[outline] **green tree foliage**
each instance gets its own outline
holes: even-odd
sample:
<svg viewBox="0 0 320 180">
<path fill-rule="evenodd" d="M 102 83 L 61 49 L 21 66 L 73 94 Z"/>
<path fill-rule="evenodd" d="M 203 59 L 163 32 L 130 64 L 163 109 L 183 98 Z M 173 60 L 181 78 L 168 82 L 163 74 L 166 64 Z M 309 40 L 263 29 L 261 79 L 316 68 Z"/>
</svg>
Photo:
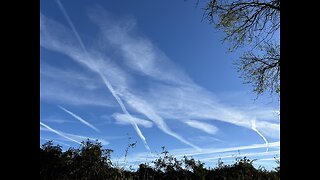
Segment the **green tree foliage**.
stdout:
<svg viewBox="0 0 320 180">
<path fill-rule="evenodd" d="M 250 180 L 273 180 L 280 179 L 280 161 L 276 160 L 279 166 L 272 171 L 268 171 L 263 168 L 255 169 L 252 164 L 254 160 L 250 160 L 245 157 L 244 158 L 236 159 L 235 163 L 231 165 L 224 165 L 222 161 L 220 160 L 217 167 L 212 169 L 204 167 L 204 163 L 197 161 L 193 158 L 183 157 L 183 159 L 179 160 L 172 155 L 163 147 L 163 150 L 153 162 L 151 166 L 148 162 L 140 164 L 136 171 L 118 167 L 111 160 L 111 153 L 114 152 L 110 149 L 103 149 L 101 145 L 98 141 L 94 141 L 94 142 L 87 140 L 77 149 L 71 148 L 63 152 L 60 145 L 53 146 L 52 140 L 42 145 L 40 149 L 40 179 L 60 179 L 64 180 L 71 179 L 89 180 L 87 179 L 103 180 L 107 179 L 114 180 L 190 180 L 226 180 L 224 179 L 233 180 L 245 179 Z"/>
<path fill-rule="evenodd" d="M 280 0 L 210 0 L 206 5 L 204 9 L 206 13 L 204 17 L 208 19 L 209 23 L 213 23 L 217 29 L 222 30 L 226 35 L 223 40 L 231 43 L 230 51 L 233 51 L 238 48 L 248 46 L 252 49 L 246 52 L 236 61 L 237 69 L 240 73 L 245 83 L 250 83 L 253 87 L 253 91 L 259 95 L 268 91 L 272 94 L 275 93 L 280 95 L 280 45 L 279 38 L 275 37 L 276 33 L 279 33 L 280 27 Z"/>
<path fill-rule="evenodd" d="M 105 179 L 108 177 L 113 177 L 120 176 L 118 172 L 112 166 L 111 157 L 112 149 L 102 149 L 101 143 L 97 142 L 99 141 L 94 142 L 88 141 L 82 142 L 81 148 L 77 149 L 71 148 L 64 152 L 63 153 L 60 145 L 53 146 L 52 140 L 46 143 L 40 149 L 40 175 L 41 179 Z"/>
</svg>

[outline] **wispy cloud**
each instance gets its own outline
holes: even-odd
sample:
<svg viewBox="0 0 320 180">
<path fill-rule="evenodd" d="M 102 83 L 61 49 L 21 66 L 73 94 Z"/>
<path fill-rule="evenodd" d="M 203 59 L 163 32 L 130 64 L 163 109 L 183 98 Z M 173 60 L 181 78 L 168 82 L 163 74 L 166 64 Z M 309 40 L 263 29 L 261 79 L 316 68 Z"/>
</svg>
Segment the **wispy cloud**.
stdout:
<svg viewBox="0 0 320 180">
<path fill-rule="evenodd" d="M 55 123 L 59 124 L 70 123 L 74 123 L 74 121 L 66 120 L 62 118 L 58 117 L 49 117 L 45 118 L 40 119 L 44 122 Z"/>
<path fill-rule="evenodd" d="M 261 113 L 255 108 L 248 107 L 244 104 L 240 108 L 228 105 L 220 101 L 215 94 L 197 85 L 158 48 L 147 38 L 136 32 L 136 22 L 132 19 L 119 18 L 115 21 L 109 13 L 100 8 L 95 8 L 88 13 L 94 23 L 100 27 L 104 43 L 111 44 L 111 48 L 121 53 L 121 57 L 115 60 L 111 58 L 102 51 L 90 49 L 86 49 L 85 45 L 82 41 L 74 26 L 70 25 L 72 30 L 48 18 L 41 14 L 41 46 L 48 49 L 53 50 L 66 55 L 89 70 L 98 74 L 109 91 L 121 108 L 124 116 L 127 116 L 141 139 L 146 144 L 145 138 L 131 115 L 128 111 L 126 105 L 136 114 L 145 116 L 155 124 L 160 130 L 186 144 L 198 149 L 198 147 L 188 141 L 176 132 L 171 130 L 166 121 L 172 121 L 181 122 L 181 119 L 216 120 L 247 128 L 252 129 L 251 119 L 256 116 L 256 130 L 263 136 L 275 138 L 279 138 L 280 125 L 277 121 L 273 121 L 268 107 L 259 107 Z M 143 88 L 136 88 L 137 73 L 139 77 L 143 75 L 145 79 Z M 129 71 L 122 66 L 118 66 L 118 63 L 125 63 L 126 67 L 134 71 Z M 69 24 L 72 24 L 71 19 L 67 17 Z"/>
<path fill-rule="evenodd" d="M 50 129 L 45 126 L 44 126 L 45 128 L 40 127 L 40 131 L 44 131 L 53 132 L 64 138 L 59 140 L 65 140 L 75 142 L 79 144 L 83 144 L 79 142 L 88 140 L 88 139 L 92 141 L 99 140 L 99 143 L 100 141 L 102 145 L 106 145 L 111 144 L 102 137 L 95 137 L 79 135 L 64 132 L 52 129 L 52 128 Z M 125 138 L 123 137 L 117 137 L 120 138 Z M 113 138 L 115 137 L 111 137 L 111 139 Z M 49 139 L 51 138 L 46 138 Z M 53 130 L 55 131 L 52 131 Z"/>
<path fill-rule="evenodd" d="M 49 88 L 45 90 L 41 90 L 40 97 L 42 101 L 52 102 L 60 104 L 68 105 L 81 106 L 85 106 L 106 107 L 114 107 L 114 103 L 104 97 L 100 97 L 99 95 L 90 95 L 84 94 L 82 97 L 80 92 L 76 92 L 68 89 L 62 88 L 57 88 L 52 86 L 50 87 Z"/>
<path fill-rule="evenodd" d="M 243 153 L 239 154 L 238 151 L 243 151 L 254 150 L 258 149 L 265 148 L 265 144 L 255 144 L 244 146 L 240 146 L 224 148 L 202 148 L 202 152 L 197 152 L 193 149 L 189 148 L 168 150 L 170 154 L 177 158 L 180 158 L 184 156 L 191 157 L 195 157 L 201 161 L 203 161 L 203 162 L 215 159 L 224 158 L 224 159 L 231 158 L 247 156 L 248 157 L 265 156 L 276 155 L 280 154 L 280 150 L 275 148 L 277 148 L 281 147 L 280 146 L 280 141 L 276 142 L 271 142 L 268 147 L 274 148 L 276 149 L 275 150 L 266 152 L 251 152 Z M 128 162 L 145 162 L 146 160 L 150 161 L 154 160 L 154 159 L 157 155 L 153 154 L 143 153 L 134 153 L 136 154 L 131 154 L 128 158 Z"/>
<path fill-rule="evenodd" d="M 80 142 L 74 139 L 67 136 L 63 133 L 56 130 L 41 122 L 40 121 L 40 125 L 44 126 L 46 128 L 50 131 L 60 136 L 76 143 L 81 144 Z"/>
<path fill-rule="evenodd" d="M 142 133 L 136 122 L 134 121 L 132 116 L 131 115 L 127 110 L 119 96 L 118 96 L 112 88 L 111 84 L 106 80 L 108 79 L 103 78 L 103 79 L 106 84 L 108 88 L 119 104 L 123 112 L 126 116 L 128 116 L 132 126 L 133 126 L 136 132 L 140 138 L 143 142 L 147 150 L 148 149 L 150 152 L 150 148 L 147 143 L 146 139 Z"/>
<path fill-rule="evenodd" d="M 122 52 L 122 56 L 128 68 L 134 70 L 138 73 L 145 75 L 154 79 L 163 81 L 167 83 L 181 84 L 188 85 L 193 81 L 188 77 L 184 71 L 177 66 L 158 48 L 147 38 L 136 32 L 136 22 L 134 18 L 127 16 L 124 18 L 115 17 L 114 15 L 104 10 L 102 7 L 96 6 L 96 7 L 89 9 L 89 16 L 99 27 L 105 41 L 113 45 L 114 47 Z"/>
<path fill-rule="evenodd" d="M 69 68 L 58 68 L 48 64 L 46 61 L 42 60 L 41 63 L 40 72 L 41 78 L 48 78 L 48 79 L 64 83 L 68 83 L 69 86 L 72 86 L 78 88 L 84 89 L 88 91 L 91 91 L 96 90 L 104 86 L 102 82 L 97 80 L 97 75 L 89 71 L 83 72 L 87 69 L 84 69 L 81 71 L 75 69 Z"/>
<path fill-rule="evenodd" d="M 71 28 L 73 33 L 76 37 L 77 40 L 80 45 L 83 52 L 86 60 L 84 62 L 82 57 L 81 63 L 84 64 L 99 74 L 106 86 L 118 103 L 123 111 L 123 112 L 129 116 L 131 116 L 125 107 L 122 101 L 116 92 L 105 74 L 105 70 L 103 73 L 99 65 L 99 61 L 98 63 L 96 59 L 95 62 L 92 57 L 89 54 L 76 29 L 67 13 L 62 4 L 59 0 L 56 0 L 57 3 L 64 16 L 67 20 Z M 141 131 L 135 122 L 131 120 L 131 123 L 137 133 L 144 144 L 146 148 L 150 150 L 145 138 Z M 40 28 L 41 30 L 41 25 Z"/>
<path fill-rule="evenodd" d="M 267 158 L 257 159 L 257 161 L 275 161 L 275 160 L 274 156 L 273 158 Z"/>
<path fill-rule="evenodd" d="M 131 125 L 131 120 L 130 122 L 129 118 L 132 118 L 133 122 L 134 120 L 136 124 L 139 125 L 143 126 L 147 128 L 151 128 L 153 125 L 154 124 L 150 121 L 135 117 L 131 117 L 125 114 L 114 113 L 112 116 L 116 119 L 116 123 L 118 124 L 129 125 L 127 124 Z"/>
<path fill-rule="evenodd" d="M 259 110 L 255 109 L 248 112 L 249 108 L 238 110 L 233 107 L 229 107 L 219 102 L 215 96 L 211 93 L 195 84 L 183 71 L 173 64 L 171 60 L 147 38 L 142 36 L 136 32 L 136 23 L 134 19 L 130 18 L 113 20 L 114 16 L 100 8 L 94 8 L 89 14 L 92 20 L 97 23 L 101 29 L 104 36 L 105 40 L 113 45 L 115 49 L 120 49 L 128 67 L 152 79 L 161 80 L 165 85 L 156 82 L 148 91 L 144 99 L 160 116 L 172 119 L 173 117 L 188 119 L 188 118 L 201 119 L 212 119 L 226 122 L 251 129 L 251 124 L 250 120 L 253 115 L 259 114 Z M 278 134 L 273 132 L 279 130 L 279 124 L 275 123 L 261 121 L 265 124 L 268 124 L 278 128 L 270 128 L 264 131 L 273 131 L 272 136 L 273 138 Z M 266 112 L 270 114 L 273 112 L 260 108 L 263 115 L 262 119 L 273 117 L 273 115 L 266 116 Z M 257 130 L 261 127 L 257 123 Z M 183 117 L 177 117 L 180 113 Z"/>
<path fill-rule="evenodd" d="M 202 143 L 207 143 L 212 144 L 213 142 L 215 143 L 219 142 L 220 143 L 226 143 L 226 142 L 218 138 L 217 138 L 210 136 L 206 136 L 200 135 L 198 136 L 193 136 L 188 138 L 190 141 Z"/>
<path fill-rule="evenodd" d="M 218 130 L 218 128 L 216 126 L 206 123 L 198 121 L 192 120 L 188 120 L 184 122 L 186 123 L 186 124 L 192 127 L 200 130 L 210 134 L 216 134 Z"/>
<path fill-rule="evenodd" d="M 222 148 L 206 148 L 201 151 L 202 152 L 197 152 L 191 149 L 179 149 L 171 150 L 170 152 L 174 154 L 177 154 L 177 156 L 184 156 L 182 155 L 190 156 L 201 155 L 205 154 L 220 153 L 235 151 L 244 150 L 254 149 L 265 148 L 265 144 L 251 144 L 253 145 L 241 146 L 232 147 Z M 276 147 L 280 147 L 280 141 L 275 142 L 269 143 L 269 147 L 273 147 L 272 148 Z"/>
<path fill-rule="evenodd" d="M 254 116 L 252 115 L 250 110 L 246 111 L 240 110 L 234 107 L 231 107 L 220 102 L 212 93 L 205 90 L 199 87 L 177 87 L 166 85 L 156 85 L 152 87 L 147 95 L 145 95 L 145 99 L 153 109 L 163 117 L 169 119 L 195 119 L 216 120 L 247 128 L 251 129 L 251 120 Z M 273 122 L 260 120 L 256 120 L 256 128 L 262 132 L 265 135 L 270 137 L 279 138 L 280 124 Z"/>
<path fill-rule="evenodd" d="M 260 121 L 256 120 L 256 128 L 263 134 L 269 137 L 271 137 L 279 139 L 280 137 L 280 123 L 271 123 L 264 121 Z"/>
<path fill-rule="evenodd" d="M 198 150 L 198 151 L 202 149 L 188 141 L 182 137 L 178 134 L 174 132 L 168 127 L 163 118 L 156 113 L 143 99 L 136 96 L 128 92 L 123 91 L 121 95 L 122 95 L 127 103 L 133 108 L 139 112 L 143 114 L 155 123 L 159 129 L 160 129 L 165 133 L 188 145 Z"/>
<path fill-rule="evenodd" d="M 69 46 L 64 48 L 61 47 L 65 44 L 60 44 L 59 40 L 55 39 L 55 36 L 54 36 L 50 33 L 51 28 L 55 29 L 54 28 L 54 27 L 49 28 L 45 28 L 45 23 L 43 23 L 43 39 L 46 39 L 46 41 L 43 41 L 42 44 L 44 47 L 58 51 L 69 55 L 73 58 L 77 60 L 82 64 L 84 64 L 96 72 L 100 74 L 101 77 L 112 94 L 119 104 L 123 112 L 129 116 L 131 116 L 125 107 L 121 99 L 117 94 L 121 94 L 123 98 L 129 99 L 127 97 L 123 97 L 123 92 L 127 92 L 126 91 L 121 89 L 126 89 L 128 84 L 121 84 L 125 86 L 123 86 L 116 92 L 108 81 L 104 73 L 101 73 L 101 68 L 105 67 L 107 66 L 101 66 L 93 65 L 94 63 L 91 58 L 88 58 L 88 55 L 83 54 L 81 55 L 80 56 L 81 52 L 73 53 L 77 51 L 79 51 Z M 180 136 L 169 129 L 163 119 L 157 115 L 154 116 L 155 113 L 151 114 L 149 113 L 147 117 L 151 115 L 151 116 L 155 117 L 157 123 L 156 123 L 159 128 L 168 134 L 180 140 L 180 141 L 199 149 L 198 147 L 190 143 Z M 138 134 L 143 141 L 147 149 L 149 148 L 144 137 L 136 124 L 134 124 L 134 121 L 130 121 L 132 122 L 135 129 Z M 43 21 L 46 20 L 47 24 L 56 24 L 56 22 L 52 22 L 47 19 L 43 15 Z M 105 62 L 102 60 L 98 62 L 100 63 Z M 67 31 L 67 28 L 62 28 L 66 30 L 63 31 Z M 109 68 L 108 70 L 103 72 L 108 72 Z M 48 39 L 53 39 L 49 41 Z M 61 24 L 58 26 L 62 26 Z M 129 93 L 124 93 L 127 94 Z M 147 111 L 150 112 L 152 111 Z M 153 120 L 155 119 L 150 119 Z"/>
<path fill-rule="evenodd" d="M 251 157 L 265 156 L 272 155 L 276 155 L 280 154 L 280 151 L 278 150 L 275 151 L 263 152 L 245 153 L 237 155 L 239 157 L 243 157 L 245 156 L 250 158 Z M 236 155 L 233 154 L 229 155 L 221 156 L 217 155 L 213 157 L 209 157 L 203 158 L 200 160 L 204 162 L 217 159 L 222 158 L 220 159 L 234 158 L 235 156 Z"/>
<path fill-rule="evenodd" d="M 116 104 L 113 99 L 111 99 L 107 96 L 96 91 L 89 91 L 85 94 L 83 89 L 70 86 L 70 84 L 57 82 L 43 78 L 44 79 L 41 79 L 40 93 L 40 97 L 41 101 L 53 102 L 59 104 L 69 105 L 84 106 L 107 107 L 114 107 L 117 105 Z"/>
<path fill-rule="evenodd" d="M 57 106 L 65 112 L 69 114 L 78 120 L 82 123 L 86 125 L 91 128 L 97 132 L 101 133 L 100 132 L 100 130 L 95 127 L 91 124 L 82 118 L 70 111 L 61 106 Z"/>
</svg>

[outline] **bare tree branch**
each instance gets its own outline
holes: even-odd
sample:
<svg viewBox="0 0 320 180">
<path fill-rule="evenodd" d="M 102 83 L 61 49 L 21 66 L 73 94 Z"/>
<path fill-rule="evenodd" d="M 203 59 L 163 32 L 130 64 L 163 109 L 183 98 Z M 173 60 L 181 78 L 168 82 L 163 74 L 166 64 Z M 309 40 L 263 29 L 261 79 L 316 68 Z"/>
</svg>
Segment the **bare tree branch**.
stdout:
<svg viewBox="0 0 320 180">
<path fill-rule="evenodd" d="M 217 29 L 223 30 L 226 34 L 223 40 L 232 43 L 229 51 L 233 51 L 245 45 L 251 45 L 252 49 L 244 54 L 237 63 L 236 61 L 238 71 L 241 72 L 241 76 L 244 80 L 245 83 L 251 83 L 254 87 L 253 91 L 259 95 L 266 91 L 275 92 L 280 95 L 280 85 L 280 47 L 279 43 L 274 43 L 275 39 L 274 38 L 275 33 L 279 31 L 280 27 L 280 0 L 210 0 L 204 8 L 204 18 L 209 20 L 209 23 L 214 24 Z"/>
</svg>

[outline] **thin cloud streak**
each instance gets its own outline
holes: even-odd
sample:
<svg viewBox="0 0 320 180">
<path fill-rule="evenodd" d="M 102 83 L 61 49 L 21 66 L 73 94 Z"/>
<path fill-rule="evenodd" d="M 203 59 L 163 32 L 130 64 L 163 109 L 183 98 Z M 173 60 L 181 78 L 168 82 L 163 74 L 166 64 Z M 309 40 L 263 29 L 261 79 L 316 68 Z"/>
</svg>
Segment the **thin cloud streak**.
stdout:
<svg viewBox="0 0 320 180">
<path fill-rule="evenodd" d="M 238 156 L 259 156 L 276 154 L 280 154 L 280 151 L 278 150 L 266 152 L 258 152 L 241 154 L 239 155 L 235 155 L 236 152 L 242 150 L 248 150 L 264 148 L 266 144 L 254 144 L 246 146 L 241 146 L 225 148 L 203 148 L 201 152 L 195 152 L 194 149 L 189 148 L 187 149 L 176 149 L 168 150 L 170 154 L 177 158 L 185 156 L 189 157 L 193 157 L 198 156 L 197 159 L 202 160 L 206 158 L 218 159 L 220 157 L 226 158 Z M 128 161 L 131 162 L 145 162 L 146 160 L 150 160 L 150 161 L 154 160 L 155 155 L 154 153 L 152 157 L 148 154 L 144 153 L 136 153 L 128 157 Z M 275 148 L 280 147 L 280 141 L 275 142 L 269 143 L 269 147 L 271 147 Z M 220 156 L 224 153 L 228 153 L 231 155 Z M 218 154 L 216 156 L 212 157 L 212 156 L 216 154 Z M 233 152 L 235 153 L 230 153 Z"/>
<path fill-rule="evenodd" d="M 63 83 L 66 83 L 71 86 L 77 88 L 86 89 L 84 90 L 91 91 L 96 90 L 102 87 L 104 87 L 102 82 L 98 80 L 97 81 L 96 73 L 87 72 L 87 71 L 83 72 L 82 70 L 80 71 L 70 68 L 66 69 L 62 69 L 54 67 L 55 66 L 50 65 L 45 61 L 39 60 L 43 62 L 41 62 L 40 72 L 41 78 L 45 78 L 47 80 L 52 80 Z"/>
<path fill-rule="evenodd" d="M 205 136 L 199 135 L 201 136 L 195 136 L 188 138 L 190 141 L 202 143 L 210 143 L 210 144 L 214 142 L 216 143 L 217 142 L 221 143 L 225 143 L 227 142 L 220 139 L 210 136 Z"/>
<path fill-rule="evenodd" d="M 77 115 L 61 106 L 58 106 L 60 109 L 69 114 L 81 122 L 94 130 L 99 133 L 101 133 L 101 131 L 85 120 Z"/>
<path fill-rule="evenodd" d="M 275 161 L 276 159 L 280 159 L 278 158 L 273 158 L 275 157 L 271 158 L 267 158 L 257 159 L 257 161 Z"/>
<path fill-rule="evenodd" d="M 184 122 L 191 127 L 195 128 L 210 134 L 216 134 L 218 130 L 218 128 L 217 127 L 210 124 L 198 121 L 192 120 L 188 120 Z"/>
<path fill-rule="evenodd" d="M 103 80 L 105 84 L 111 93 L 117 101 L 119 104 L 123 112 L 127 115 L 128 115 L 132 125 L 139 136 L 143 142 L 147 150 L 148 149 L 150 152 L 150 149 L 144 136 L 139 128 L 132 118 L 130 114 L 125 107 L 120 97 L 118 97 L 113 88 L 108 80 L 101 72 L 100 68 L 97 68 L 97 66 L 94 66 L 100 76 Z M 80 44 L 88 59 L 88 60 L 92 61 L 92 60 L 89 55 L 86 48 L 83 43 L 72 22 L 68 15 L 63 6 L 59 0 L 56 0 L 60 8 L 72 29 L 72 30 L 76 36 L 76 37 Z"/>
<path fill-rule="evenodd" d="M 71 73 L 60 70 L 59 72 L 55 72 L 46 66 L 45 68 L 42 66 L 43 69 L 41 73 L 40 80 L 40 99 L 43 101 L 47 101 L 65 105 L 87 106 L 106 107 L 115 107 L 117 106 L 116 102 L 105 94 L 102 94 L 101 89 L 97 89 L 97 83 L 93 84 L 90 79 L 84 81 L 76 78 L 80 78 L 79 75 L 75 77 Z M 60 74 L 65 73 L 71 75 L 67 78 L 62 77 L 62 75 L 54 76 L 56 73 Z M 104 88 L 104 84 L 102 82 L 100 87 Z M 83 77 L 86 75 L 82 75 L 81 78 Z M 73 77 L 69 77 L 72 75 Z"/>
<path fill-rule="evenodd" d="M 159 129 L 160 129 L 165 133 L 179 140 L 179 141 L 184 143 L 194 148 L 198 151 L 201 151 L 201 148 L 184 139 L 184 138 L 179 135 L 171 130 L 167 125 L 162 117 L 157 114 L 144 100 L 128 92 L 125 92 L 124 90 L 123 94 L 122 94 L 126 101 L 131 107 L 135 109 L 139 112 L 143 114 L 155 123 Z"/>
<path fill-rule="evenodd" d="M 56 87 L 51 84 L 52 83 L 48 83 L 45 85 L 45 89 L 41 87 L 40 98 L 43 101 L 53 102 L 59 104 L 69 105 L 80 106 L 85 106 L 106 107 L 115 107 L 116 104 L 107 99 L 103 96 L 96 95 L 90 94 L 82 94 L 82 93 L 78 91 L 74 91 L 65 87 Z"/>
<path fill-rule="evenodd" d="M 172 150 L 170 151 L 174 154 L 177 154 L 177 156 L 184 156 L 182 155 L 190 156 L 208 154 L 217 153 L 221 153 L 235 151 L 242 150 L 255 149 L 264 148 L 265 146 L 265 144 L 252 144 L 254 145 L 242 146 L 233 147 L 225 148 L 206 148 L 201 150 L 203 151 L 199 152 L 196 152 L 192 150 L 184 149 L 180 149 Z M 269 147 L 280 147 L 280 141 L 275 142 L 269 143 Z"/>
<path fill-rule="evenodd" d="M 247 156 L 245 157 L 255 156 L 253 157 L 257 156 L 261 156 L 274 155 L 280 154 L 280 151 L 278 150 L 276 151 L 262 152 L 246 153 L 240 154 L 236 156 L 238 157 L 242 157 Z M 208 161 L 217 159 L 221 158 L 222 159 L 233 158 L 235 157 L 234 153 L 233 155 L 220 156 L 212 157 L 205 158 L 201 158 L 201 161 Z"/>
<path fill-rule="evenodd" d="M 252 130 L 259 134 L 259 136 L 261 136 L 265 142 L 266 144 L 266 152 L 268 152 L 268 142 L 264 136 L 257 130 L 256 125 L 256 121 L 254 118 L 252 121 Z"/>
<path fill-rule="evenodd" d="M 63 133 L 60 132 L 56 130 L 41 122 L 40 121 L 40 125 L 44 126 L 46 128 L 52 132 L 55 133 L 60 136 L 67 139 L 77 143 L 78 144 L 82 144 L 80 142 L 67 136 Z"/>
<path fill-rule="evenodd" d="M 79 142 L 85 141 L 89 139 L 89 140 L 96 141 L 94 140 L 99 140 L 99 143 L 100 141 L 102 145 L 106 145 L 111 144 L 107 141 L 103 139 L 105 138 L 99 137 L 101 138 L 96 137 L 92 137 L 79 135 L 68 133 L 60 131 L 58 131 L 59 133 L 64 135 L 60 140 L 64 140 L 71 141 L 75 140 Z M 40 131 L 43 131 L 52 132 L 52 131 L 46 128 L 44 128 L 40 127 Z M 68 139 L 67 140 L 64 136 L 70 137 L 68 138 L 74 139 L 72 140 Z"/>
<path fill-rule="evenodd" d="M 250 112 L 240 111 L 234 107 L 230 107 L 221 103 L 216 99 L 212 93 L 199 87 L 198 88 L 184 87 L 176 87 L 165 85 L 155 85 L 150 89 L 150 93 L 145 96 L 145 98 L 149 104 L 158 113 L 163 117 L 169 119 L 197 119 L 216 120 L 251 129 L 252 123 L 249 121 L 253 118 Z M 265 121 L 257 121 L 257 127 L 261 132 L 270 137 L 279 138 L 279 124 Z"/>
<path fill-rule="evenodd" d="M 42 117 L 42 121 L 48 123 L 46 122 L 59 124 L 70 123 L 76 123 L 73 121 L 71 121 L 63 119 L 59 117 L 47 117 L 49 118 L 45 118 L 43 119 Z"/>
<path fill-rule="evenodd" d="M 82 41 L 71 20 L 69 16 L 63 6 L 61 2 L 59 1 L 61 0 L 56 0 L 56 2 L 58 5 L 63 14 L 71 28 L 76 37 L 80 44 L 82 49 L 84 50 L 85 54 L 87 54 L 88 56 L 88 54 L 87 50 Z"/>
<path fill-rule="evenodd" d="M 116 123 L 119 124 L 124 124 L 122 125 L 130 124 L 131 126 L 131 123 L 129 119 L 130 117 L 129 118 L 126 114 L 114 113 L 112 116 L 116 119 Z M 150 121 L 135 117 L 132 117 L 132 118 L 137 124 L 145 127 L 146 128 L 151 128 L 153 125 L 154 124 Z"/>
<path fill-rule="evenodd" d="M 125 115 L 127 115 L 129 120 L 130 120 L 131 125 L 132 125 L 139 136 L 143 142 L 146 149 L 150 151 L 150 148 L 147 143 L 146 139 L 137 125 L 134 120 L 130 113 L 128 112 L 121 99 L 116 93 L 111 85 L 107 79 L 103 76 L 101 76 L 106 85 L 120 106 Z M 102 75 L 101 73 L 98 74 Z"/>
</svg>

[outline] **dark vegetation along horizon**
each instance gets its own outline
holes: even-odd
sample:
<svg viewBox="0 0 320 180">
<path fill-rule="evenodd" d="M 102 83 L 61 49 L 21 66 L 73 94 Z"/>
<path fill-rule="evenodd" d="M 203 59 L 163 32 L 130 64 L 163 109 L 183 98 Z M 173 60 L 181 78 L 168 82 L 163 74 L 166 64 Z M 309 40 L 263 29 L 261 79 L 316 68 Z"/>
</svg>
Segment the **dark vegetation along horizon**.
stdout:
<svg viewBox="0 0 320 180">
<path fill-rule="evenodd" d="M 88 140 L 82 142 L 81 146 L 76 149 L 72 147 L 65 151 L 62 150 L 62 146 L 58 145 L 53 145 L 53 141 L 48 141 L 40 146 L 40 179 L 95 179 L 100 180 L 104 179 L 117 180 L 156 180 L 160 179 L 177 180 L 191 180 L 195 179 L 204 180 L 238 180 L 242 179 L 251 180 L 269 180 L 280 179 L 280 161 L 276 159 L 278 166 L 272 170 L 267 170 L 263 167 L 255 168 L 252 163 L 255 161 L 245 157 L 236 159 L 235 163 L 230 165 L 225 165 L 220 159 L 216 167 L 204 167 L 205 163 L 190 157 L 185 156 L 179 160 L 172 155 L 163 147 L 161 153 L 150 163 L 148 162 L 140 163 L 136 170 L 131 167 L 127 168 L 125 163 L 122 167 L 116 162 L 112 162 L 111 157 L 113 150 L 106 148 L 104 149 L 99 141 L 92 141 Z M 136 143 L 131 143 L 125 150 L 125 158 L 127 157 L 129 148 L 133 148 Z"/>
</svg>

